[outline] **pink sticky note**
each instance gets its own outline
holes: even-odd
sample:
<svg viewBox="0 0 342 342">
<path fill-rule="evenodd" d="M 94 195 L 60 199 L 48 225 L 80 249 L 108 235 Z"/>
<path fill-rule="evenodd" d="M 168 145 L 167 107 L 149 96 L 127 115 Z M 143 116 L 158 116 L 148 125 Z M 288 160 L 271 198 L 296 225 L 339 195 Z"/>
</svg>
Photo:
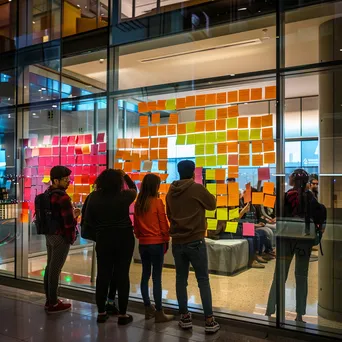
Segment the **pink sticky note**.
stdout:
<svg viewBox="0 0 342 342">
<path fill-rule="evenodd" d="M 106 152 L 107 146 L 107 144 L 105 143 L 99 143 L 98 146 L 98 151 L 101 152 Z"/>
<path fill-rule="evenodd" d="M 61 146 L 60 149 L 60 155 L 67 155 L 67 147 L 65 146 Z"/>
<path fill-rule="evenodd" d="M 248 223 L 244 222 L 243 225 L 243 236 L 254 236 L 255 234 L 255 228 L 253 223 Z"/>
<path fill-rule="evenodd" d="M 91 153 L 92 155 L 96 155 L 98 152 L 98 145 L 96 144 L 92 144 L 91 147 Z"/>
<path fill-rule="evenodd" d="M 45 157 L 39 157 L 38 160 L 38 165 L 41 166 L 45 166 L 46 165 L 45 161 Z"/>
<path fill-rule="evenodd" d="M 77 138 L 78 144 L 82 145 L 83 144 L 85 143 L 85 136 L 83 135 L 78 135 Z"/>
<path fill-rule="evenodd" d="M 38 166 L 38 157 L 29 158 L 31 159 L 31 165 L 29 166 Z"/>
<path fill-rule="evenodd" d="M 269 180 L 270 178 L 270 168 L 258 168 L 258 180 L 260 181 L 265 180 Z"/>
<path fill-rule="evenodd" d="M 34 147 L 38 145 L 38 138 L 30 138 L 29 141 L 29 145 L 32 147 Z"/>
<path fill-rule="evenodd" d="M 102 173 L 105 169 L 106 171 L 106 166 L 100 166 L 99 169 L 99 173 Z"/>
<path fill-rule="evenodd" d="M 67 164 L 67 157 L 64 153 L 64 156 L 62 153 L 61 158 L 61 165 L 63 165 Z"/>
<path fill-rule="evenodd" d="M 31 175 L 33 176 L 37 176 L 38 175 L 38 171 L 37 167 L 33 167 L 32 169 L 31 167 Z"/>
<path fill-rule="evenodd" d="M 107 159 L 106 157 L 108 156 L 104 155 L 99 155 L 98 157 L 100 158 L 98 158 L 100 166 L 102 163 L 102 165 L 107 163 Z"/>
<path fill-rule="evenodd" d="M 31 198 L 31 188 L 25 188 L 24 191 L 24 199 L 25 201 L 29 201 Z"/>
<path fill-rule="evenodd" d="M 76 146 L 75 149 L 75 153 L 78 154 L 82 154 L 82 147 L 80 146 Z"/>
<path fill-rule="evenodd" d="M 43 142 L 44 145 L 49 145 L 50 144 L 51 136 L 50 135 L 46 135 L 45 137 L 44 135 Z"/>
<path fill-rule="evenodd" d="M 105 141 L 105 133 L 98 133 L 97 138 L 97 143 L 101 143 Z"/>
<path fill-rule="evenodd" d="M 78 136 L 69 136 L 68 139 L 68 145 L 75 145 L 76 143 L 76 137 Z"/>
<path fill-rule="evenodd" d="M 89 176 L 90 172 L 90 166 L 83 166 L 82 170 L 82 174 L 88 174 Z"/>
<path fill-rule="evenodd" d="M 24 181 L 24 187 L 26 188 L 30 188 L 32 185 L 32 179 L 30 178 L 25 178 Z"/>
<path fill-rule="evenodd" d="M 99 159 L 97 158 L 100 156 L 96 155 L 92 155 L 91 158 L 91 164 L 97 165 L 99 163 Z"/>
<path fill-rule="evenodd" d="M 75 164 L 75 156 L 74 155 L 70 156 L 68 154 L 67 159 L 67 163 L 68 165 L 72 165 Z"/>
<path fill-rule="evenodd" d="M 92 142 L 92 134 L 86 134 L 84 137 L 84 143 L 87 144 L 91 144 Z"/>
<path fill-rule="evenodd" d="M 24 152 L 25 156 L 25 159 L 33 157 L 32 156 L 32 149 L 28 148 L 25 148 L 25 154 Z"/>
<path fill-rule="evenodd" d="M 90 168 L 90 173 L 89 171 L 90 174 L 95 175 L 97 174 L 97 166 L 93 165 L 91 165 Z"/>
<path fill-rule="evenodd" d="M 68 143 L 68 136 L 62 136 L 61 139 L 61 145 L 67 145 Z"/>
<path fill-rule="evenodd" d="M 32 169 L 27 167 L 23 169 L 23 174 L 26 178 L 27 177 L 31 176 L 32 172 L 31 174 Z"/>
<path fill-rule="evenodd" d="M 51 145 L 55 146 L 59 145 L 59 136 L 53 136 L 52 140 Z"/>
<path fill-rule="evenodd" d="M 45 166 L 38 166 L 38 174 L 40 175 L 44 175 Z"/>
<path fill-rule="evenodd" d="M 75 166 L 75 170 L 74 174 L 77 175 L 81 175 L 83 171 L 83 167 L 81 166 Z"/>
<path fill-rule="evenodd" d="M 37 178 L 36 177 L 32 177 L 31 180 L 32 186 L 36 186 L 37 184 Z"/>
<path fill-rule="evenodd" d="M 57 156 L 60 154 L 60 148 L 56 146 L 55 146 L 53 147 L 52 148 L 52 155 Z"/>
<path fill-rule="evenodd" d="M 76 158 L 76 164 L 83 164 L 84 163 L 83 159 L 83 155 L 77 155 Z"/>
<path fill-rule="evenodd" d="M 52 165 L 54 166 L 59 165 L 60 158 L 56 156 L 52 158 Z"/>
<path fill-rule="evenodd" d="M 91 164 L 91 156 L 89 155 L 85 155 L 81 156 L 83 157 L 83 164 Z"/>
<path fill-rule="evenodd" d="M 75 153 L 75 146 L 68 146 L 67 149 L 67 154 L 70 155 L 74 155 Z"/>
</svg>

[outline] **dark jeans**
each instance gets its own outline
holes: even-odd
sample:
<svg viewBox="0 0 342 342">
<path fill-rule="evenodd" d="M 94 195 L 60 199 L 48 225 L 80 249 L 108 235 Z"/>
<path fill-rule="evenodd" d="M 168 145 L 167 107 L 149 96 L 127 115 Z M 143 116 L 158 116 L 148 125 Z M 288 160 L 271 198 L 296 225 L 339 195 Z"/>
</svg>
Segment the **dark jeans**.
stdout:
<svg viewBox="0 0 342 342">
<path fill-rule="evenodd" d="M 117 289 L 116 283 L 117 275 L 116 276 L 115 271 L 114 269 L 112 276 L 112 280 L 111 278 L 108 294 L 108 299 L 113 300 L 114 302 L 115 298 Z"/>
<path fill-rule="evenodd" d="M 126 314 L 128 302 L 130 287 L 129 273 L 135 242 L 132 228 L 128 228 L 124 229 L 114 229 L 115 233 L 109 234 L 97 234 L 96 252 L 97 254 L 97 268 L 96 291 L 96 303 L 98 307 L 98 312 L 102 313 L 105 312 L 105 308 L 109 286 L 111 282 L 116 285 L 118 292 L 118 297 L 119 311 L 122 315 Z"/>
<path fill-rule="evenodd" d="M 205 317 L 209 317 L 213 315 L 212 306 L 212 297 L 209 279 L 208 268 L 208 262 L 206 244 L 204 239 L 185 244 L 172 244 L 172 250 L 175 261 L 176 271 L 176 288 L 177 298 L 179 305 L 179 310 L 180 314 L 184 314 L 188 313 L 188 301 L 187 288 L 188 282 L 187 282 L 189 273 L 190 263 L 194 269 L 200 292 L 201 299 Z"/>
<path fill-rule="evenodd" d="M 141 292 L 145 306 L 150 306 L 149 288 L 148 286 L 149 280 L 151 276 L 151 270 L 152 268 L 153 291 L 153 295 L 157 311 L 162 311 L 162 270 L 164 259 L 164 244 L 152 244 L 150 245 L 139 245 L 139 250 L 141 258 L 143 272 L 142 270 L 141 287 Z"/>
<path fill-rule="evenodd" d="M 249 246 L 249 266 L 255 259 L 256 252 L 260 252 L 261 249 L 262 251 L 262 247 L 265 242 L 265 236 L 262 232 L 258 231 L 255 231 L 255 236 L 253 237 L 248 237 L 246 238 L 248 242 Z"/>
<path fill-rule="evenodd" d="M 296 313 L 304 316 L 306 312 L 306 308 L 308 289 L 308 275 L 309 263 L 313 242 L 314 241 L 308 240 L 292 239 L 282 238 L 280 242 L 279 248 L 277 251 L 276 268 L 280 267 L 281 278 L 284 284 L 287 279 L 290 266 L 294 255 L 296 259 L 295 266 L 296 290 Z M 266 313 L 268 315 L 274 314 L 276 305 L 276 272 L 275 272 L 269 295 Z"/>
</svg>

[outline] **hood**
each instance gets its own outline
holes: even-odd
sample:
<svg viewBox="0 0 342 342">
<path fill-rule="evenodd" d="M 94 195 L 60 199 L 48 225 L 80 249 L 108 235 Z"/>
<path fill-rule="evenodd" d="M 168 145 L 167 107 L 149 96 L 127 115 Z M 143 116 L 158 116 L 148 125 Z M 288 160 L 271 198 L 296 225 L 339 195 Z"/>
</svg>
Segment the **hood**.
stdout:
<svg viewBox="0 0 342 342">
<path fill-rule="evenodd" d="M 171 185 L 169 191 L 171 195 L 171 196 L 176 197 L 180 195 L 185 191 L 191 186 L 194 184 L 194 180 L 192 179 L 186 179 L 184 180 L 174 181 Z"/>
</svg>

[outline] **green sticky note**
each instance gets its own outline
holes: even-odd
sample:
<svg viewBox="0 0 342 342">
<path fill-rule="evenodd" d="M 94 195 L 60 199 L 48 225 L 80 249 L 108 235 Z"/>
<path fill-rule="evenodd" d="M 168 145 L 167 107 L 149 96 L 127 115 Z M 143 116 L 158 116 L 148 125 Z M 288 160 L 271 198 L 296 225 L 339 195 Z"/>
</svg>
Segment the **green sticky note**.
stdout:
<svg viewBox="0 0 342 342">
<path fill-rule="evenodd" d="M 205 112 L 205 120 L 212 120 L 216 119 L 216 109 L 206 109 Z"/>
<path fill-rule="evenodd" d="M 186 124 L 186 129 L 187 133 L 195 133 L 196 127 L 196 122 L 189 122 L 187 123 Z"/>
<path fill-rule="evenodd" d="M 166 100 L 166 110 L 175 110 L 176 108 L 176 99 L 170 99 Z"/>
<path fill-rule="evenodd" d="M 206 156 L 206 159 L 205 166 L 209 167 L 213 166 L 217 166 L 216 156 L 214 155 L 212 156 Z"/>
<path fill-rule="evenodd" d="M 210 155 L 215 154 L 215 144 L 208 144 L 206 145 L 205 146 L 205 153 L 206 155 Z"/>
<path fill-rule="evenodd" d="M 195 145 L 195 154 L 196 156 L 201 155 L 205 155 L 205 145 Z"/>
<path fill-rule="evenodd" d="M 187 140 L 186 144 L 189 145 L 194 145 L 195 143 L 195 138 L 196 138 L 194 134 L 191 134 L 187 135 Z"/>
<path fill-rule="evenodd" d="M 216 132 L 216 141 L 219 142 L 225 142 L 227 139 L 227 135 L 225 131 L 221 132 Z"/>
<path fill-rule="evenodd" d="M 227 164 L 227 155 L 218 155 L 217 158 L 217 165 L 220 166 L 226 166 Z"/>
<path fill-rule="evenodd" d="M 216 187 L 216 183 L 211 183 L 213 184 L 207 184 L 206 187 L 207 189 L 211 194 L 216 195 L 217 192 Z"/>
<path fill-rule="evenodd" d="M 233 220 L 239 218 L 239 208 L 234 208 L 236 209 L 229 210 L 229 220 Z"/>
<path fill-rule="evenodd" d="M 207 219 L 207 230 L 216 230 L 217 226 L 217 220 L 213 219 Z"/>
<path fill-rule="evenodd" d="M 250 134 L 250 139 L 253 140 L 260 140 L 261 138 L 261 129 L 251 129 Z"/>
<path fill-rule="evenodd" d="M 205 134 L 206 143 L 215 143 L 216 141 L 216 132 L 210 132 Z"/>
<path fill-rule="evenodd" d="M 196 136 L 196 144 L 204 144 L 205 142 L 205 133 L 198 133 L 194 136 Z"/>
<path fill-rule="evenodd" d="M 239 130 L 238 133 L 238 140 L 241 141 L 248 141 L 249 139 L 249 130 Z"/>
<path fill-rule="evenodd" d="M 218 208 L 217 211 L 217 219 L 220 220 L 228 220 L 228 212 L 227 208 Z"/>
<path fill-rule="evenodd" d="M 206 180 L 215 180 L 216 178 L 216 170 L 214 169 L 206 169 Z"/>
<path fill-rule="evenodd" d="M 202 157 L 196 157 L 195 162 L 196 167 L 204 167 L 206 163 L 206 160 L 204 156 Z"/>
<path fill-rule="evenodd" d="M 186 143 L 186 135 L 177 135 L 176 144 L 177 145 L 185 145 Z"/>
<path fill-rule="evenodd" d="M 237 118 L 228 118 L 227 121 L 227 129 L 236 129 L 238 126 L 238 122 Z"/>
<path fill-rule="evenodd" d="M 238 222 L 228 222 L 227 221 L 226 226 L 225 232 L 236 233 L 238 225 Z"/>
<path fill-rule="evenodd" d="M 215 218 L 216 212 L 216 210 L 211 211 L 207 210 L 205 212 L 205 217 L 208 218 Z"/>
</svg>

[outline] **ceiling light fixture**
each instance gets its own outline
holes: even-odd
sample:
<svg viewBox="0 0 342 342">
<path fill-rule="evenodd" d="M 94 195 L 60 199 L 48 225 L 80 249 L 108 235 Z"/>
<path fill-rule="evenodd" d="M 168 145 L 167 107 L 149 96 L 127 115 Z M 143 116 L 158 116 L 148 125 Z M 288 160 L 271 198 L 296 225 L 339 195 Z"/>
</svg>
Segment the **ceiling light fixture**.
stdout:
<svg viewBox="0 0 342 342">
<path fill-rule="evenodd" d="M 239 8 L 238 11 L 246 11 L 248 9 L 245 7 L 241 8 Z"/>
<path fill-rule="evenodd" d="M 199 49 L 182 52 L 171 54 L 159 56 L 143 59 L 138 62 L 143 63 L 147 63 L 152 62 L 169 59 L 177 57 L 189 55 L 202 52 L 206 52 L 211 51 L 225 49 L 225 48 L 240 47 L 248 46 L 253 45 L 260 44 L 263 42 L 259 38 L 243 41 L 220 45 L 208 48 Z"/>
<path fill-rule="evenodd" d="M 32 113 L 33 116 L 36 116 L 36 113 Z"/>
<path fill-rule="evenodd" d="M 77 7 L 80 7 L 79 3 L 78 5 L 77 3 Z"/>
<path fill-rule="evenodd" d="M 52 108 L 57 108 L 57 105 L 52 105 Z"/>
</svg>

